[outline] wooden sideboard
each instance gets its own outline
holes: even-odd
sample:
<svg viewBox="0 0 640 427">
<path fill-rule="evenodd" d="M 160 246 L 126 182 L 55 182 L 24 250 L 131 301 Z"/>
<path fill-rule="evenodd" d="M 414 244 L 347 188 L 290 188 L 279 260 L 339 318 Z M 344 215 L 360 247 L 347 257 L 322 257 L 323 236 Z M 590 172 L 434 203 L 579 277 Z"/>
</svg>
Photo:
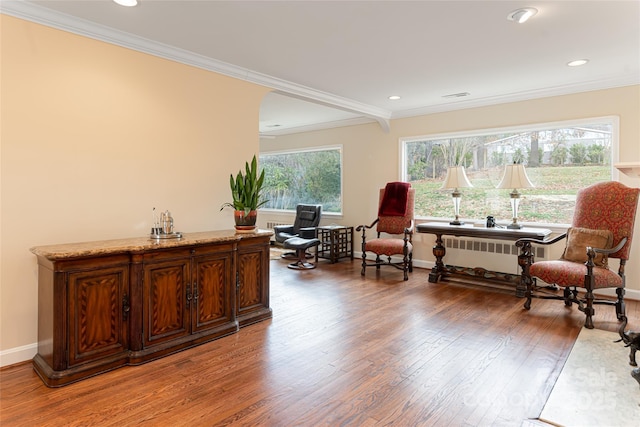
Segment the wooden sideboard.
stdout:
<svg viewBox="0 0 640 427">
<path fill-rule="evenodd" d="M 48 387 L 59 387 L 122 366 L 140 364 L 238 331 L 240 327 L 272 317 L 269 305 L 269 242 L 272 232 L 260 230 L 247 234 L 238 234 L 231 230 L 183 234 L 183 238 L 162 240 L 139 238 L 34 247 L 32 251 L 38 258 L 38 352 L 33 360 L 34 369 Z"/>
</svg>

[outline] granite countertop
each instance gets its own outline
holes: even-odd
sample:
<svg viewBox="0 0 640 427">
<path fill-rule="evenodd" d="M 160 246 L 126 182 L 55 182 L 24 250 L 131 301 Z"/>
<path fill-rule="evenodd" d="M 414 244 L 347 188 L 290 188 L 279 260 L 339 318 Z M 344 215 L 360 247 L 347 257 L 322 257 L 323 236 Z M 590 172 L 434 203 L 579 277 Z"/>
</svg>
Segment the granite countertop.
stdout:
<svg viewBox="0 0 640 427">
<path fill-rule="evenodd" d="M 36 255 L 52 260 L 80 257 L 104 255 L 131 252 L 140 252 L 151 249 L 168 248 L 210 243 L 239 241 L 244 238 L 267 236 L 273 235 L 273 231 L 259 229 L 252 233 L 237 233 L 233 230 L 224 230 L 188 233 L 182 233 L 182 238 L 168 239 L 158 239 L 147 237 L 141 237 L 85 242 L 59 244 L 33 247 L 29 250 Z"/>
</svg>

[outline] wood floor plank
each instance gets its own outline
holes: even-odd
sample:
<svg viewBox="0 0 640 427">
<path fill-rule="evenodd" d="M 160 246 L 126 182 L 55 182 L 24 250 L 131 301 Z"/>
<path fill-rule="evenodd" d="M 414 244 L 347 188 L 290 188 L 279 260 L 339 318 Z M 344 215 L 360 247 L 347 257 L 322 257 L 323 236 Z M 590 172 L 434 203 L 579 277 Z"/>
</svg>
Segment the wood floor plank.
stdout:
<svg viewBox="0 0 640 427">
<path fill-rule="evenodd" d="M 584 317 L 575 307 L 567 308 L 559 301 L 534 300 L 530 311 L 523 310 L 522 301 L 506 290 L 460 282 L 428 283 L 428 270 L 415 269 L 406 283 L 396 269 L 369 270 L 363 279 L 358 260 L 330 264 L 322 261 L 316 270 L 296 271 L 287 269 L 285 261 L 271 260 L 271 302 L 274 318 L 242 329 L 239 333 L 139 366 L 126 367 L 57 389 L 46 388 L 27 363 L 0 369 L 0 423 L 4 426 L 140 426 L 216 426 L 239 425 L 256 426 L 501 425 L 541 425 L 536 420 L 581 329 Z M 596 306 L 595 328 L 615 331 L 619 325 L 612 307 Z M 640 303 L 628 301 L 629 328 L 639 329 Z"/>
</svg>

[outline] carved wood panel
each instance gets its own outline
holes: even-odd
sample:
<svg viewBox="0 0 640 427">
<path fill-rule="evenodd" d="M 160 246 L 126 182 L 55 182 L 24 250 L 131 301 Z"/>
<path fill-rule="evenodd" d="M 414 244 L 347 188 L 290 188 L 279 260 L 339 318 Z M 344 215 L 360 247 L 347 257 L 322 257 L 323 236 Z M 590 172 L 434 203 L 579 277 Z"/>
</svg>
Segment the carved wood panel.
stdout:
<svg viewBox="0 0 640 427">
<path fill-rule="evenodd" d="M 187 292 L 189 259 L 181 259 L 173 261 L 169 261 L 147 264 L 144 269 L 144 296 L 143 300 L 145 304 L 143 308 L 145 339 L 145 345 L 151 345 L 181 336 L 189 334 L 188 311 L 186 304 L 186 296 Z"/>
<path fill-rule="evenodd" d="M 259 252 L 252 252 L 239 255 L 238 268 L 240 282 L 240 286 L 238 296 L 238 304 L 240 313 L 245 310 L 261 303 L 262 299 L 262 286 L 259 285 L 262 283 L 261 270 L 261 257 Z"/>
<path fill-rule="evenodd" d="M 123 299 L 128 297 L 126 293 L 128 288 L 128 267 L 118 267 L 70 273 L 68 277 L 69 293 L 69 364 L 72 365 L 126 351 L 128 344 L 125 321 L 123 317 Z"/>
<path fill-rule="evenodd" d="M 236 307 L 237 311 L 236 315 L 240 327 L 271 317 L 273 313 L 269 307 L 269 238 L 261 238 L 250 241 L 241 241 L 238 246 L 237 259 L 238 286 Z"/>
<path fill-rule="evenodd" d="M 232 321 L 232 303 L 233 299 L 232 288 L 232 253 L 227 253 L 213 258 L 209 257 L 198 258 L 194 261 L 195 281 L 192 285 L 193 332 L 214 327 L 220 324 Z"/>
</svg>

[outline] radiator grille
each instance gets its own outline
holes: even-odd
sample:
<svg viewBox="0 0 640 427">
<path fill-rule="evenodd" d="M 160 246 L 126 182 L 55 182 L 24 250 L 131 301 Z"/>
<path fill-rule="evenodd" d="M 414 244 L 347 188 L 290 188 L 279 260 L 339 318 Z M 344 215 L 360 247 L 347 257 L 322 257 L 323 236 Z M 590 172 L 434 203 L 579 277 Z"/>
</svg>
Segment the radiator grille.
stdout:
<svg viewBox="0 0 640 427">
<path fill-rule="evenodd" d="M 273 229 L 275 226 L 280 225 L 288 225 L 288 224 L 277 222 L 268 221 L 267 224 L 267 229 Z"/>
<path fill-rule="evenodd" d="M 508 255 L 519 255 L 520 249 L 515 244 L 511 243 L 494 242 L 483 240 L 484 241 L 466 239 L 452 238 L 445 238 L 445 247 L 447 248 L 471 251 L 480 252 L 485 252 Z M 539 259 L 545 259 L 545 247 L 533 247 L 535 252 L 534 256 Z"/>
</svg>

